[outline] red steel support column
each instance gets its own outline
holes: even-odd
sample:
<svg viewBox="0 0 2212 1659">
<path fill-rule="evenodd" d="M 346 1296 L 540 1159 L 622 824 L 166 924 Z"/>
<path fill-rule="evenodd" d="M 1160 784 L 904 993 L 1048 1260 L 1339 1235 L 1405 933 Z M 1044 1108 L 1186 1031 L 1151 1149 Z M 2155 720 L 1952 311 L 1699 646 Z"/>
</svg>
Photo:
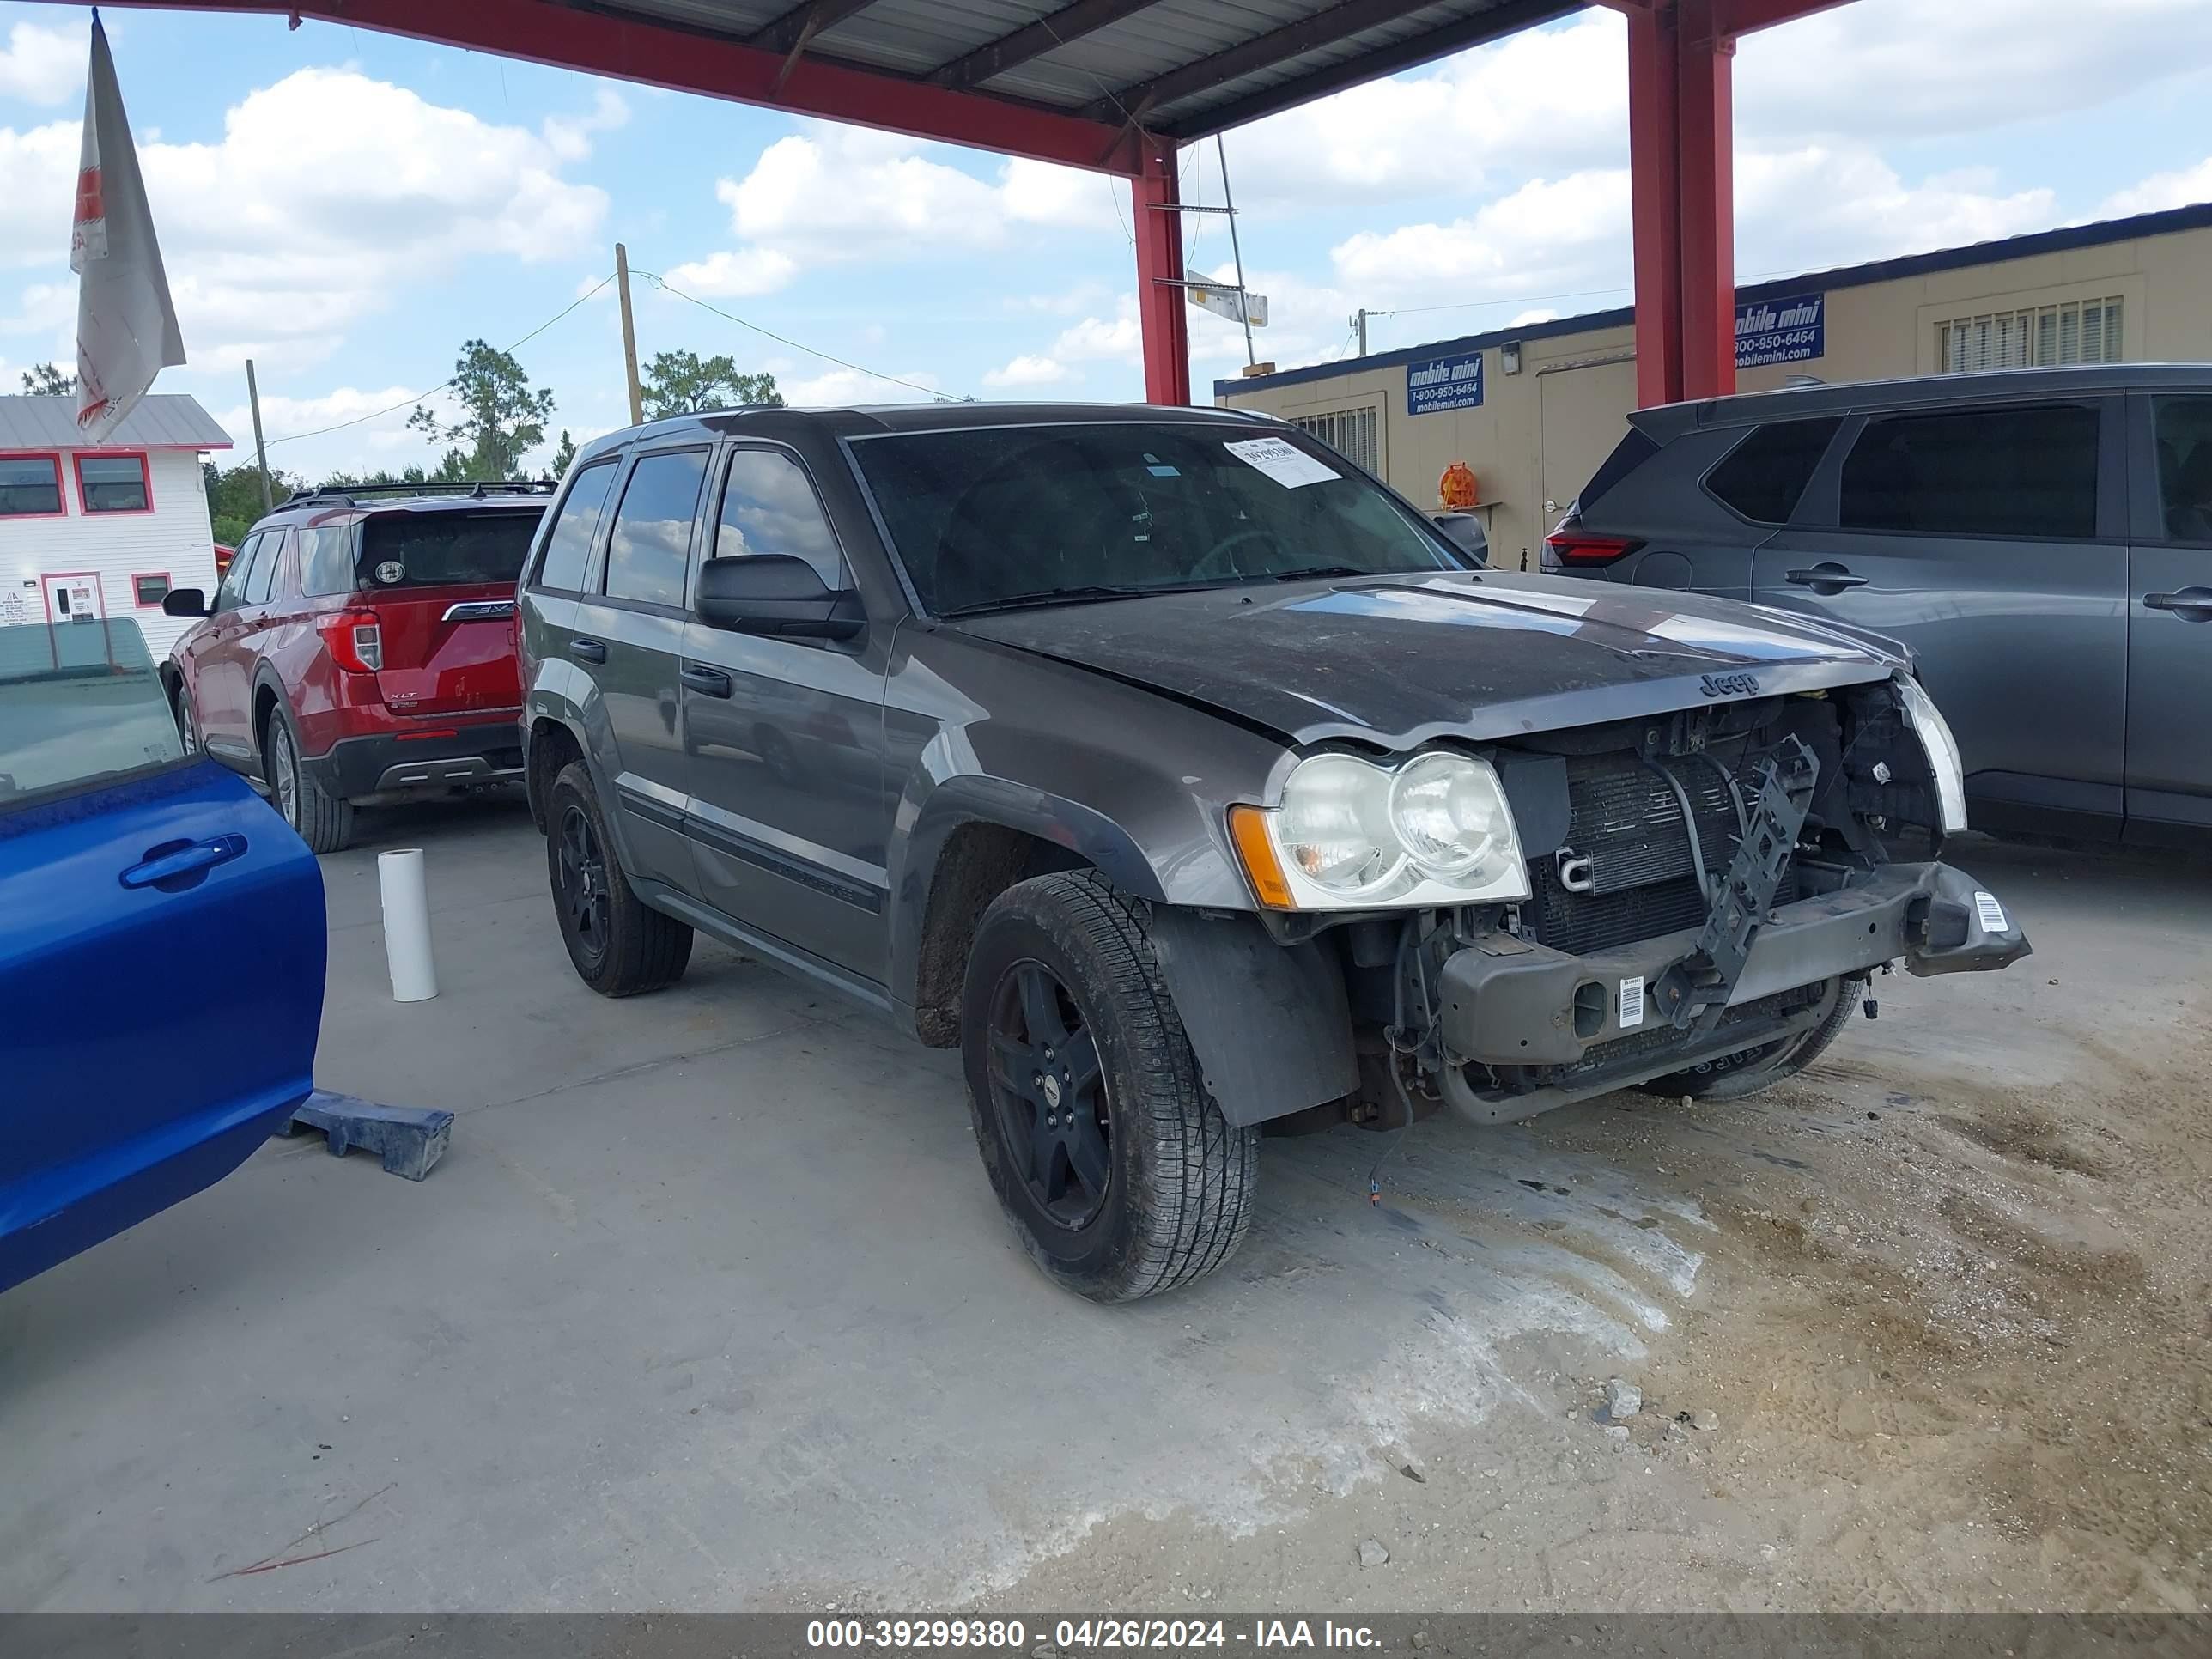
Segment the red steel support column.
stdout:
<svg viewBox="0 0 2212 1659">
<path fill-rule="evenodd" d="M 1146 402 L 1185 406 L 1192 401 L 1188 349 L 1182 230 L 1175 149 L 1171 141 L 1146 137 L 1141 173 L 1131 181 L 1139 289 L 1138 307 L 1141 333 Z"/>
<path fill-rule="evenodd" d="M 1712 0 L 1656 0 L 1628 11 L 1630 115 L 1638 404 L 1644 405 L 1724 394 L 1735 390 L 1731 39 L 1716 34 Z"/>
</svg>

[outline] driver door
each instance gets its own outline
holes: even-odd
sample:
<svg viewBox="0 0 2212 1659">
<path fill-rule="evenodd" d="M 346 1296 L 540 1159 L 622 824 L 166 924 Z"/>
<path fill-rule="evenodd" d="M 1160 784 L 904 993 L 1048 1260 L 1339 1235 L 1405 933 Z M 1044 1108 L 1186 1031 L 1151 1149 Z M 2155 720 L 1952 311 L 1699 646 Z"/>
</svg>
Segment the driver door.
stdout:
<svg viewBox="0 0 2212 1659">
<path fill-rule="evenodd" d="M 702 899 L 728 916 L 873 982 L 884 979 L 884 908 L 890 822 L 883 745 L 885 660 L 880 628 L 844 641 L 749 635 L 709 626 L 694 617 L 685 625 L 680 678 L 683 731 L 692 778 L 689 830 Z M 794 453 L 775 446 L 734 447 L 713 485 L 714 514 L 704 538 L 703 558 L 786 554 L 807 559 L 832 590 L 855 584 L 811 479 Z"/>
</svg>

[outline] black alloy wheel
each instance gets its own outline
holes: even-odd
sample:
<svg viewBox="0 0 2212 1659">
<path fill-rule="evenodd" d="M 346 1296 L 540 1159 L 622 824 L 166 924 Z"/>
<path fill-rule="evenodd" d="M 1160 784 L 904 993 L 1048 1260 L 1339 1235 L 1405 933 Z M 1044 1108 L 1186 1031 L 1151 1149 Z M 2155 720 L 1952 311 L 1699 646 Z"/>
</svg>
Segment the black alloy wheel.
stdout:
<svg viewBox="0 0 2212 1659">
<path fill-rule="evenodd" d="M 1114 1162 L 1112 1117 L 1096 1038 L 1068 990 L 1048 968 L 1033 958 L 1015 962 L 1002 974 L 994 992 L 988 1033 L 992 1100 L 1018 1175 L 1042 1213 L 1061 1227 L 1079 1231 L 1096 1218 L 1106 1202 Z"/>
<path fill-rule="evenodd" d="M 567 805 L 558 827 L 558 882 L 562 920 L 584 958 L 593 963 L 605 958 L 609 942 L 609 892 L 606 860 L 590 818 L 578 804 Z"/>
</svg>

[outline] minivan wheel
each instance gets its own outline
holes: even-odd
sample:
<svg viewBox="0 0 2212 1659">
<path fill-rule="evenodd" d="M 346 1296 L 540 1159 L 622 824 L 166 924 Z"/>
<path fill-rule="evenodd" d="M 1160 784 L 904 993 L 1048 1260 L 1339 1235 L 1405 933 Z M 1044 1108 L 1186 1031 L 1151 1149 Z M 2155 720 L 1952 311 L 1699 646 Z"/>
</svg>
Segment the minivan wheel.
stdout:
<svg viewBox="0 0 2212 1659">
<path fill-rule="evenodd" d="M 355 811 L 350 802 L 331 794 L 301 766 L 297 738 L 286 711 L 281 706 L 270 712 L 264 736 L 264 771 L 275 804 L 281 815 L 316 854 L 341 851 L 349 843 Z"/>
<path fill-rule="evenodd" d="M 588 769 L 582 762 L 572 762 L 559 773 L 549 794 L 547 849 L 550 887 L 562 936 L 579 978 L 603 996 L 624 997 L 659 990 L 682 977 L 693 945 L 691 927 L 641 902 L 619 866 Z"/>
<path fill-rule="evenodd" d="M 1136 1299 L 1199 1279 L 1230 1259 L 1249 1228 L 1256 1189 L 1259 1129 L 1230 1126 L 1208 1093 L 1149 942 L 1147 909 L 1091 871 L 1039 876 L 1010 888 L 985 911 L 967 967 L 963 1004 L 963 1053 L 975 1130 L 988 1176 L 1024 1248 L 1046 1273 L 1066 1288 L 1100 1303 Z"/>
<path fill-rule="evenodd" d="M 1854 977 L 1828 981 L 1821 989 L 1829 1004 L 1820 1020 L 1804 1031 L 1734 1055 L 1723 1056 L 1639 1085 L 1643 1091 L 1663 1097 L 1731 1102 L 1757 1094 L 1802 1073 L 1831 1045 L 1860 1005 L 1865 979 Z"/>
</svg>

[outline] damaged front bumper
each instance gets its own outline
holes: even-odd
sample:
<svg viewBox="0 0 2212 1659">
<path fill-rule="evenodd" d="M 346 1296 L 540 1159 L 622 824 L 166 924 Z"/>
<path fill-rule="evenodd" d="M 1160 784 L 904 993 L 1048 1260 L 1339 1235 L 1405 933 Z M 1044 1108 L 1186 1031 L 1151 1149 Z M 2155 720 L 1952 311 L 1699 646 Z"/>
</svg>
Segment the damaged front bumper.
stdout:
<svg viewBox="0 0 2212 1659">
<path fill-rule="evenodd" d="M 1701 929 L 1690 929 L 1577 957 L 1504 932 L 1477 936 L 1448 958 L 1437 980 L 1436 1009 L 1451 1103 L 1463 1113 L 1490 1121 L 1510 1121 L 1776 1041 L 1815 1024 L 1832 1003 L 1790 994 L 1901 960 L 1915 975 L 2001 969 L 2030 952 L 2015 919 L 1969 875 L 1942 863 L 1887 865 L 1835 889 L 1777 907 L 1758 928 L 1735 983 L 1698 1018 L 1678 1029 L 1646 995 L 1656 981 L 1698 949 Z"/>
</svg>

